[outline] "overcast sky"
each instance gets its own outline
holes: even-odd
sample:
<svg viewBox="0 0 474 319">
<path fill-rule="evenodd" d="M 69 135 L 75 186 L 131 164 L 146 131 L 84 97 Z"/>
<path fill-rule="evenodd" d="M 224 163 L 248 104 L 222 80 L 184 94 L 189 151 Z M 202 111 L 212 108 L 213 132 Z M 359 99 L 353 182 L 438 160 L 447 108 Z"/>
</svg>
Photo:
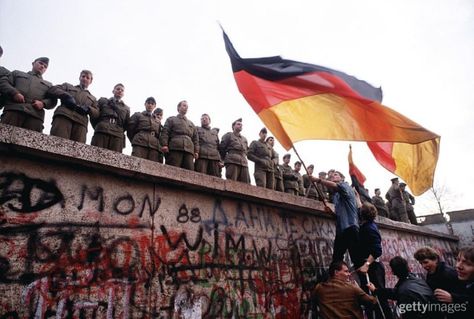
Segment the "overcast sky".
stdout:
<svg viewBox="0 0 474 319">
<path fill-rule="evenodd" d="M 77 1 L 55 0 L 0 0 L 0 45 L 5 49 L 0 64 L 10 69 L 30 70 L 33 58 L 47 55 L 51 60 L 44 78 L 55 84 L 66 82 L 77 84 L 81 69 L 92 69 L 95 78 L 89 90 L 97 97 L 110 97 L 113 86 L 121 81 L 125 86 L 125 101 L 134 113 L 142 110 L 146 97 L 154 96 L 167 117 L 176 114 L 176 103 L 185 98 L 189 103 L 189 118 L 198 125 L 201 113 L 210 113 L 213 127 L 219 127 L 222 135 L 229 130 L 232 120 L 243 117 L 243 133 L 249 141 L 256 139 L 263 124 L 240 94 L 236 86 L 217 21 L 222 24 L 240 55 L 245 58 L 281 55 L 285 58 L 324 66 L 345 72 L 382 88 L 384 93 L 383 104 L 396 110 L 441 136 L 441 153 L 434 181 L 448 188 L 451 194 L 445 204 L 449 210 L 474 208 L 474 154 L 474 0 L 399 0 L 395 1 L 307 0 L 280 1 L 276 0 L 209 0 L 165 1 L 85 0 Z M 333 168 L 348 172 L 347 156 L 349 142 L 306 141 L 297 143 L 296 147 L 306 164 L 314 164 L 316 172 Z M 393 176 L 376 162 L 365 143 L 353 142 L 354 161 L 367 178 L 366 186 L 372 194 L 375 187 L 380 187 L 384 195 Z M 435 207 L 426 194 L 417 198 L 416 214 L 435 213 Z M 49 133 L 53 111 L 47 111 L 44 133 Z M 278 144 L 280 159 L 285 152 Z M 131 154 L 130 144 L 123 153 Z M 93 133 L 89 127 L 88 144 Z"/>
</svg>

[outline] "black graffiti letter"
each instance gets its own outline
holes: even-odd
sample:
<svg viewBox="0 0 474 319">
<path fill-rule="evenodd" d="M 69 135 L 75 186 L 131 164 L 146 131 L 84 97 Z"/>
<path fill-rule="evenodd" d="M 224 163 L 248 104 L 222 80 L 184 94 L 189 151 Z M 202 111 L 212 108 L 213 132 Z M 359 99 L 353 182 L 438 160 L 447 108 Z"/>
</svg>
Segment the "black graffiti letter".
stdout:
<svg viewBox="0 0 474 319">
<path fill-rule="evenodd" d="M 80 203 L 77 208 L 80 210 L 84 207 L 84 203 L 86 194 L 87 192 L 88 197 L 92 200 L 98 201 L 98 205 L 97 209 L 100 213 L 104 211 L 104 205 L 103 188 L 101 187 L 96 187 L 95 190 L 91 190 L 85 185 L 83 185 L 81 191 L 81 199 Z"/>
</svg>

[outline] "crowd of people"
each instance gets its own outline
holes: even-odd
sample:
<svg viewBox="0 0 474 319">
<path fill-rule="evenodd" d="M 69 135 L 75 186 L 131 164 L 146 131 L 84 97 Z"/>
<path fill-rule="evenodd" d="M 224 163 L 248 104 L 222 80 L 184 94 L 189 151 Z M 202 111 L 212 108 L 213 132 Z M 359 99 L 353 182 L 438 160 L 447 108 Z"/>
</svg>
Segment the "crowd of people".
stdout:
<svg viewBox="0 0 474 319">
<path fill-rule="evenodd" d="M 319 283 L 314 290 L 314 299 L 317 306 L 316 310 L 320 318 L 326 319 L 339 318 L 369 318 L 381 319 L 398 318 L 410 319 L 415 318 L 435 319 L 454 318 L 472 318 L 474 314 L 474 246 L 461 249 L 458 255 L 455 269 L 447 265 L 436 251 L 428 247 L 419 248 L 413 256 L 427 272 L 426 281 L 410 272 L 410 268 L 406 259 L 400 256 L 393 256 L 389 263 L 392 272 L 399 280 L 392 289 L 385 286 L 385 268 L 379 257 L 383 256 L 382 237 L 375 222 L 377 214 L 377 208 L 367 201 L 363 202 L 357 192 L 345 181 L 342 173 L 335 171 L 330 180 L 313 177 L 312 180 L 321 183 L 332 190 L 336 216 L 336 235 L 334 241 L 332 261 L 329 267 L 329 280 Z M 356 274 L 359 286 L 352 284 L 349 280 L 352 268 Z M 388 299 L 396 300 L 398 312 L 394 313 L 389 305 Z M 345 261 L 345 255 L 348 250 L 352 265 L 350 267 Z"/>
<path fill-rule="evenodd" d="M 144 103 L 144 111 L 130 115 L 130 109 L 123 101 L 125 86 L 120 83 L 113 86 L 112 97 L 96 99 L 87 89 L 94 79 L 90 70 L 80 71 L 78 86 L 68 83 L 54 85 L 42 78 L 49 65 L 49 58 L 39 57 L 32 62 L 32 68 L 30 72 L 10 71 L 0 66 L 0 107 L 4 109 L 0 119 L 2 123 L 42 132 L 46 110 L 55 108 L 50 134 L 85 144 L 89 121 L 94 129 L 91 145 L 119 152 L 124 151 L 126 136 L 131 142 L 133 156 L 214 176 L 221 177 L 223 167 L 227 179 L 250 184 L 248 160 L 255 163 L 254 179 L 257 186 L 291 194 L 334 203 L 336 218 L 336 236 L 334 242 L 332 263 L 329 268 L 330 279 L 315 288 L 314 292 L 321 318 L 362 318 L 361 302 L 366 304 L 365 310 L 366 316 L 378 318 L 393 318 L 387 299 L 396 299 L 404 318 L 441 318 L 446 314 L 438 308 L 427 311 L 418 311 L 406 308 L 415 303 L 459 306 L 461 310 L 447 313 L 449 318 L 469 318 L 473 311 L 474 251 L 472 247 L 460 251 L 455 270 L 442 262 L 439 255 L 431 248 L 421 248 L 414 256 L 427 271 L 427 280 L 420 279 L 411 274 L 406 260 L 399 256 L 392 257 L 390 264 L 392 273 L 400 279 L 394 288 L 385 288 L 385 269 L 379 259 L 382 254 L 381 236 L 375 221 L 377 215 L 403 222 L 416 224 L 416 217 L 413 210 L 415 199 L 397 178 L 392 179 L 392 185 L 386 195 L 387 203 L 381 196 L 380 189 L 375 189 L 375 194 L 371 199 L 366 189 L 357 191 L 355 187 L 348 184 L 340 171 L 332 170 L 319 172 L 317 177 L 313 175 L 315 165 L 308 165 L 306 174 L 301 174 L 302 163 L 297 161 L 290 167 L 291 154 L 283 155 L 283 163 L 279 163 L 279 155 L 274 149 L 275 138 L 269 136 L 266 128 L 260 129 L 259 138 L 249 143 L 242 133 L 242 119 L 235 120 L 231 126 L 232 130 L 219 138 L 219 129 L 211 127 L 211 116 L 202 113 L 200 126 L 196 126 L 186 116 L 188 109 L 187 101 L 180 101 L 177 106 L 177 115 L 168 117 L 163 125 L 163 110 L 156 107 L 156 100 L 149 96 Z M 347 250 L 362 289 L 349 283 L 350 267 L 344 260 Z M 59 98 L 61 104 L 56 107 Z M 0 46 L 0 57 L 3 52 Z"/>
</svg>

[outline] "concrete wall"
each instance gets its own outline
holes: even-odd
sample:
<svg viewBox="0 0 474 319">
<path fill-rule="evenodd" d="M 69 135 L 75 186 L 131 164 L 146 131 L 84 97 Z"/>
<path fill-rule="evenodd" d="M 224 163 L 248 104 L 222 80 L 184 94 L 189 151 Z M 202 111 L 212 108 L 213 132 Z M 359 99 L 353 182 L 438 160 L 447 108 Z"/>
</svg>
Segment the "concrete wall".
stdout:
<svg viewBox="0 0 474 319">
<path fill-rule="evenodd" d="M 182 170 L 85 145 L 0 124 L 0 318 L 308 318 L 310 310 L 310 292 L 330 262 L 335 229 L 333 216 L 325 211 L 320 202 L 310 200 Z M 412 254 L 419 246 L 426 245 L 439 249 L 448 261 L 452 262 L 457 243 L 456 238 L 414 226 L 384 220 L 379 223 L 383 237 L 384 263 L 397 254 L 408 258 L 417 273 L 422 269 L 412 260 Z M 394 284 L 394 279 L 389 272 L 388 284 Z"/>
</svg>

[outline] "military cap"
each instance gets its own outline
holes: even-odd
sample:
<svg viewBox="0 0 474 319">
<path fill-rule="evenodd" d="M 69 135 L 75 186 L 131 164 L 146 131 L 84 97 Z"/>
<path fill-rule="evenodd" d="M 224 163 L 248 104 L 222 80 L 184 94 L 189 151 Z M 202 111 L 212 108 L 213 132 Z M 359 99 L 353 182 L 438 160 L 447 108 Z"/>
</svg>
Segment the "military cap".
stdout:
<svg viewBox="0 0 474 319">
<path fill-rule="evenodd" d="M 41 57 L 37 58 L 33 61 L 35 62 L 39 61 L 42 62 L 48 66 L 49 64 L 49 58 L 45 57 Z"/>
<path fill-rule="evenodd" d="M 314 170 L 314 166 L 315 165 L 311 164 L 306 168 L 310 169 L 308 168 L 313 168 Z"/>
<path fill-rule="evenodd" d="M 284 155 L 283 158 L 283 159 L 286 158 L 291 158 L 291 154 L 288 153 Z"/>
<path fill-rule="evenodd" d="M 267 134 L 267 130 L 265 127 L 261 129 L 260 132 L 261 133 Z"/>
<path fill-rule="evenodd" d="M 163 113 L 163 109 L 161 108 L 156 108 L 153 112 L 153 114 L 162 114 Z"/>
<path fill-rule="evenodd" d="M 145 102 L 146 103 L 151 103 L 156 104 L 156 99 L 155 101 L 154 97 L 148 97 Z"/>
<path fill-rule="evenodd" d="M 396 178 L 392 178 L 391 181 L 391 182 L 395 182 L 399 180 L 398 177 L 394 177 Z"/>
<path fill-rule="evenodd" d="M 232 123 L 232 129 L 234 127 L 237 122 L 242 122 L 242 118 L 240 118 L 236 120 Z"/>
<path fill-rule="evenodd" d="M 406 185 L 406 183 L 402 183 L 404 182 L 400 183 L 400 187 L 405 187 Z"/>
</svg>

